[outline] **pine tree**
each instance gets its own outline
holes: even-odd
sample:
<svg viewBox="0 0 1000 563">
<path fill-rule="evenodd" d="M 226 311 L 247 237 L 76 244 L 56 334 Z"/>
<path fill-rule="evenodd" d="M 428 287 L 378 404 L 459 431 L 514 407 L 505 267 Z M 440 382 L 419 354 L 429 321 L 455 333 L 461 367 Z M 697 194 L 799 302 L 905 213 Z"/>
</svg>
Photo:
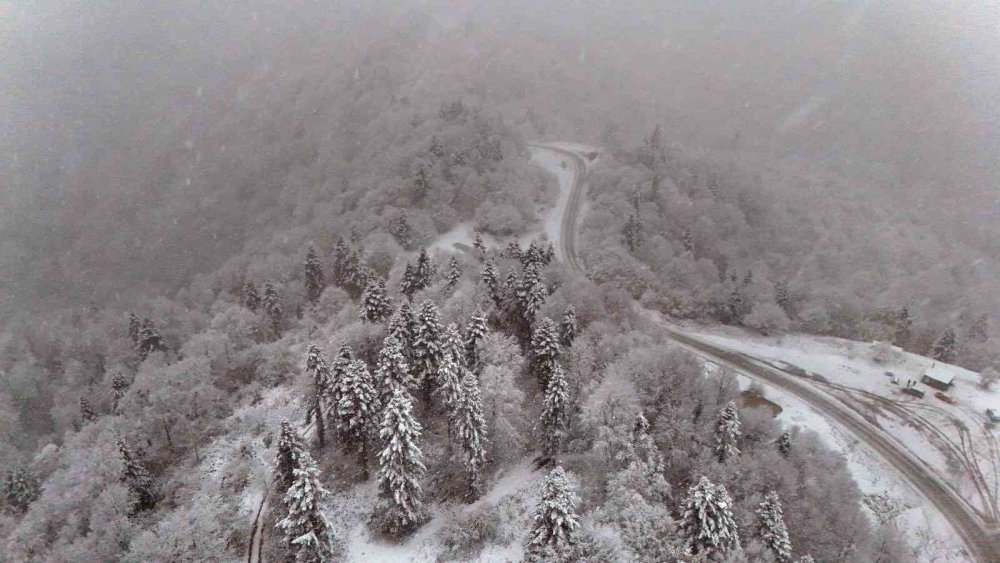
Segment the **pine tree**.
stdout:
<svg viewBox="0 0 1000 563">
<path fill-rule="evenodd" d="M 280 335 L 284 314 L 283 306 L 279 295 L 275 287 L 270 281 L 266 281 L 262 304 L 265 312 L 271 321 L 273 331 L 275 335 Z"/>
<path fill-rule="evenodd" d="M 474 249 L 478 251 L 481 257 L 485 257 L 487 253 L 487 249 L 484 242 L 482 235 L 479 231 L 476 231 L 474 235 Z"/>
<path fill-rule="evenodd" d="M 289 420 L 282 420 L 280 424 L 280 432 L 274 464 L 274 478 L 279 491 L 287 491 L 295 482 L 294 470 L 299 467 L 301 453 L 307 451 L 299 434 L 293 429 Z"/>
<path fill-rule="evenodd" d="M 349 365 L 354 359 L 354 355 L 349 345 L 345 343 L 342 343 L 336 355 L 330 368 L 330 390 L 329 395 L 331 408 L 329 409 L 330 415 L 335 415 L 337 406 L 340 400 L 342 384 Z"/>
<path fill-rule="evenodd" d="M 548 380 L 543 401 L 543 409 L 540 421 L 544 454 L 550 458 L 555 458 L 559 453 L 567 430 L 569 414 L 568 409 L 569 396 L 568 391 L 568 383 L 560 366 L 556 364 Z"/>
<path fill-rule="evenodd" d="M 475 369 L 479 362 L 479 352 L 480 344 L 485 337 L 489 330 L 487 323 L 487 318 L 485 313 L 478 305 L 469 322 L 466 332 L 465 344 L 467 365 L 471 368 Z"/>
<path fill-rule="evenodd" d="M 138 333 L 138 351 L 140 360 L 144 360 L 150 352 L 161 351 L 165 349 L 162 336 L 152 320 L 148 318 L 144 318 Z"/>
<path fill-rule="evenodd" d="M 415 270 L 411 264 L 407 263 L 405 267 L 404 273 L 401 281 L 400 288 L 401 293 L 406 297 L 408 301 L 412 301 L 413 295 L 419 290 L 418 286 L 418 282 Z"/>
<path fill-rule="evenodd" d="M 725 556 L 741 551 L 737 527 L 732 511 L 733 503 L 723 485 L 715 485 L 703 476 L 696 485 L 692 486 L 682 504 L 681 532 L 688 542 L 693 553 L 709 556 L 716 554 Z"/>
<path fill-rule="evenodd" d="M 747 312 L 747 305 L 739 286 L 734 285 L 727 302 L 727 313 L 728 315 L 727 322 L 734 324 L 741 324 Z"/>
<path fill-rule="evenodd" d="M 457 258 L 452 256 L 449 262 L 449 268 L 446 277 L 446 286 L 448 289 L 455 287 L 460 280 L 461 276 L 461 272 Z"/>
<path fill-rule="evenodd" d="M 783 431 L 779 438 L 778 443 L 778 447 L 780 454 L 786 458 L 789 456 L 792 447 L 791 436 L 791 432 L 787 431 Z"/>
<path fill-rule="evenodd" d="M 383 347 L 379 352 L 376 364 L 375 383 L 381 405 L 386 405 L 395 388 L 408 389 L 412 386 L 412 380 L 409 374 L 409 369 L 401 350 L 399 341 L 395 337 L 390 336 L 383 340 Z"/>
<path fill-rule="evenodd" d="M 434 396 L 445 412 L 448 424 L 448 432 L 449 438 L 453 436 L 456 421 L 462 400 L 462 377 L 463 369 L 458 359 L 446 353 L 439 364 L 435 379 Z"/>
<path fill-rule="evenodd" d="M 390 320 L 387 327 L 387 331 L 388 335 L 397 339 L 403 349 L 406 350 L 411 349 L 414 335 L 412 329 L 414 324 L 410 307 L 408 303 L 403 302 L 398 311 Z"/>
<path fill-rule="evenodd" d="M 297 466 L 292 469 L 293 480 L 282 499 L 287 511 L 286 516 L 277 523 L 276 527 L 284 532 L 289 552 L 297 563 L 325 563 L 334 560 L 337 542 L 334 536 L 332 527 L 321 510 L 320 503 L 328 494 L 321 482 L 316 464 L 309 452 L 303 449 L 299 454 Z"/>
<path fill-rule="evenodd" d="M 482 492 L 482 469 L 486 459 L 486 453 L 485 420 L 483 414 L 483 408 L 478 379 L 472 371 L 464 370 L 464 376 L 461 382 L 461 389 L 459 399 L 459 406 L 456 417 L 456 436 L 462 447 L 466 469 L 469 481 L 469 500 L 476 500 Z"/>
<path fill-rule="evenodd" d="M 334 284 L 344 288 L 348 277 L 346 272 L 350 265 L 351 257 L 351 252 L 343 238 L 339 238 L 333 252 L 333 264 L 332 279 Z"/>
<path fill-rule="evenodd" d="M 508 244 L 506 248 L 503 253 L 506 258 L 513 259 L 520 261 L 523 259 L 522 254 L 521 248 L 516 240 L 511 240 Z"/>
<path fill-rule="evenodd" d="M 415 204 L 419 205 L 425 200 L 430 190 L 430 181 L 429 176 L 425 167 L 421 165 L 418 170 L 417 175 L 413 183 L 413 200 Z"/>
<path fill-rule="evenodd" d="M 113 378 L 111 383 L 112 389 L 112 410 L 116 412 L 120 401 L 124 396 L 130 386 L 130 382 L 123 373 L 117 373 Z"/>
<path fill-rule="evenodd" d="M 442 349 L 442 330 L 437 306 L 431 300 L 425 300 L 421 305 L 417 321 L 417 328 L 413 344 L 413 373 L 416 380 L 425 387 L 425 392 L 429 395 L 432 383 L 443 354 Z"/>
<path fill-rule="evenodd" d="M 565 311 L 563 319 L 560 326 L 560 341 L 563 346 L 570 347 L 575 339 L 579 331 L 578 322 L 575 309 L 572 305 L 568 305 Z"/>
<path fill-rule="evenodd" d="M 374 323 L 381 322 L 392 314 L 392 308 L 391 299 L 388 297 L 384 283 L 379 278 L 372 278 L 368 283 L 362 297 L 360 316 L 361 320 Z"/>
<path fill-rule="evenodd" d="M 79 399 L 79 404 L 81 420 L 84 424 L 95 421 L 97 417 L 90 404 L 86 398 L 81 396 Z"/>
<path fill-rule="evenodd" d="M 121 476 L 121 481 L 129 487 L 134 512 L 150 509 L 155 505 L 157 498 L 150 475 L 142 463 L 136 457 L 130 449 L 124 439 L 119 439 L 118 446 L 123 465 Z"/>
<path fill-rule="evenodd" d="M 575 513 L 576 501 L 575 495 L 562 467 L 557 465 L 545 479 L 542 496 L 533 516 L 533 525 L 528 542 L 528 554 L 543 559 L 547 556 L 556 556 L 565 555 L 567 550 L 575 544 L 580 527 L 579 516 Z"/>
<path fill-rule="evenodd" d="M 129 315 L 128 330 L 128 334 L 135 346 L 138 346 L 141 327 L 141 323 L 139 319 L 135 314 L 130 312 Z"/>
<path fill-rule="evenodd" d="M 776 304 L 791 318 L 792 314 L 789 288 L 787 282 L 780 280 L 774 283 L 774 296 Z"/>
<path fill-rule="evenodd" d="M 956 358 L 957 340 L 954 329 L 947 327 L 939 339 L 933 345 L 931 353 L 931 357 L 939 361 L 946 363 L 954 363 Z"/>
<path fill-rule="evenodd" d="M 320 350 L 314 345 L 310 345 L 307 351 L 306 366 L 307 371 L 312 374 L 313 392 L 309 398 L 306 414 L 306 424 L 314 420 L 319 448 L 325 447 L 325 420 L 332 410 L 327 405 L 331 403 L 331 395 L 335 387 L 331 370 Z"/>
<path fill-rule="evenodd" d="M 323 270 L 318 256 L 314 248 L 311 244 L 308 248 L 304 264 L 304 283 L 307 299 L 313 304 L 317 303 L 325 287 L 325 282 Z"/>
<path fill-rule="evenodd" d="M 444 148 L 439 141 L 436 136 L 432 136 L 429 147 L 428 151 L 430 155 L 434 157 L 439 159 L 445 156 Z"/>
<path fill-rule="evenodd" d="M 415 269 L 415 273 L 419 289 L 426 289 L 432 285 L 437 274 L 437 269 L 435 264 L 428 254 L 426 248 L 422 247 L 417 258 L 417 264 Z"/>
<path fill-rule="evenodd" d="M 251 281 L 247 281 L 244 285 L 243 289 L 242 302 L 243 305 L 252 312 L 256 313 L 261 305 L 261 299 L 255 284 Z"/>
<path fill-rule="evenodd" d="M 759 521 L 759 534 L 765 545 L 774 553 L 776 560 L 780 563 L 788 563 L 791 559 L 791 545 L 786 526 L 784 522 L 782 506 L 778 494 L 772 490 L 759 505 L 756 511 Z"/>
<path fill-rule="evenodd" d="M 728 459 L 740 455 L 740 451 L 737 445 L 737 441 L 741 435 L 738 411 L 735 401 L 731 401 L 720 411 L 716 433 L 716 453 L 720 462 L 724 462 Z"/>
<path fill-rule="evenodd" d="M 405 214 L 403 214 L 391 222 L 389 228 L 389 234 L 405 249 L 409 249 L 413 241 L 413 234 L 412 229 Z"/>
<path fill-rule="evenodd" d="M 488 294 L 498 309 L 503 309 L 503 294 L 501 290 L 499 276 L 495 265 L 492 260 L 488 260 L 485 265 L 481 275 L 481 279 L 487 290 Z"/>
<path fill-rule="evenodd" d="M 376 512 L 379 516 L 379 524 L 382 532 L 397 537 L 412 531 L 427 518 L 423 504 L 420 480 L 426 469 L 422 462 L 422 453 L 418 445 L 422 428 L 412 415 L 412 401 L 402 387 L 394 386 L 389 400 L 384 408 L 379 433 L 382 449 L 379 455 L 379 470 L 377 479 L 379 495 L 379 500 Z"/>
<path fill-rule="evenodd" d="M 685 252 L 693 255 L 695 248 L 693 237 L 692 233 L 690 229 L 685 227 L 682 233 L 682 244 Z"/>
<path fill-rule="evenodd" d="M 640 220 L 635 213 L 630 214 L 622 230 L 626 244 L 631 252 L 636 252 L 641 245 L 642 239 L 642 225 Z"/>
<path fill-rule="evenodd" d="M 41 496 L 42 488 L 39 479 L 22 467 L 12 470 L 8 470 L 0 489 L 0 494 L 4 505 L 13 512 L 21 514 L 26 513 L 30 505 Z"/>
<path fill-rule="evenodd" d="M 799 559 L 796 563 L 815 563 L 815 559 L 810 555 L 807 554 Z"/>
<path fill-rule="evenodd" d="M 560 354 L 557 331 L 554 322 L 547 317 L 539 321 L 532 334 L 530 347 L 531 351 L 531 371 L 538 380 L 542 388 L 545 388 L 551 375 L 558 363 Z"/>
<path fill-rule="evenodd" d="M 356 360 L 349 364 L 340 385 L 340 398 L 337 406 L 338 428 L 341 439 L 347 448 L 358 453 L 360 465 L 364 473 L 364 479 L 368 480 L 367 454 L 369 437 L 374 429 L 379 407 L 378 396 L 371 376 L 364 362 Z"/>
<path fill-rule="evenodd" d="M 534 264 L 530 264 L 524 269 L 522 277 L 517 287 L 516 298 L 520 311 L 520 316 L 525 326 L 529 328 L 534 321 L 537 312 L 544 302 L 547 297 L 548 293 L 547 289 L 538 274 L 538 266 Z"/>
<path fill-rule="evenodd" d="M 909 343 L 912 335 L 912 319 L 909 310 L 907 306 L 902 306 L 896 316 L 896 329 L 893 338 L 893 343 L 898 346 L 903 347 Z"/>
</svg>

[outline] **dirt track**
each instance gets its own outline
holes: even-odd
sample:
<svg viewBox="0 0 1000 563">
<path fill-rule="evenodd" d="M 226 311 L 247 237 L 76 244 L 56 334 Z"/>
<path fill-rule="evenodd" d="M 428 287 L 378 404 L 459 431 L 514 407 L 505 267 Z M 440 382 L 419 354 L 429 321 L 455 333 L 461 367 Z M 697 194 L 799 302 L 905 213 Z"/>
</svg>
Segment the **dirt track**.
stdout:
<svg viewBox="0 0 1000 563">
<path fill-rule="evenodd" d="M 865 443 L 900 471 L 922 495 L 930 501 L 949 521 L 961 537 L 972 557 L 984 563 L 1000 562 L 1000 532 L 995 521 L 985 521 L 920 461 L 914 458 L 896 444 L 880 430 L 863 419 L 846 406 L 791 374 L 756 363 L 750 358 L 699 340 L 681 332 L 668 321 L 653 313 L 657 321 L 674 341 L 712 361 L 724 364 L 750 377 L 780 388 L 794 395 Z M 576 248 L 576 228 L 586 185 L 587 163 L 581 155 L 571 150 L 544 144 L 536 144 L 567 157 L 573 166 L 575 176 L 566 208 L 563 212 L 559 244 L 566 262 L 574 269 L 585 272 Z"/>
</svg>

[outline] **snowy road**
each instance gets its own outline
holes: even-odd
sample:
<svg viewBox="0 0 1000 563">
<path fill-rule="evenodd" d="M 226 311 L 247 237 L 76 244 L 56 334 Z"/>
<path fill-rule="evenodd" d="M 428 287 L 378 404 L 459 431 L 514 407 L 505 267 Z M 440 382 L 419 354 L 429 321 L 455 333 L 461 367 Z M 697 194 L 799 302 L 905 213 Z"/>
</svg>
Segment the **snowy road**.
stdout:
<svg viewBox="0 0 1000 563">
<path fill-rule="evenodd" d="M 792 375 L 756 362 L 754 358 L 708 343 L 684 333 L 679 327 L 651 311 L 645 311 L 659 324 L 674 341 L 710 360 L 728 366 L 742 374 L 788 392 L 804 402 L 873 450 L 899 471 L 952 525 L 974 558 L 984 563 L 1000 561 L 1000 530 L 996 521 L 985 521 L 965 500 L 958 496 L 931 471 L 877 428 L 858 416 L 850 408 Z M 571 181 L 572 189 L 565 209 L 561 209 L 562 221 L 558 243 L 565 262 L 573 268 L 583 272 L 583 265 L 577 253 L 576 230 L 586 184 L 587 162 L 579 150 L 565 144 L 539 143 L 531 145 L 559 153 L 567 158 L 575 176 Z"/>
</svg>

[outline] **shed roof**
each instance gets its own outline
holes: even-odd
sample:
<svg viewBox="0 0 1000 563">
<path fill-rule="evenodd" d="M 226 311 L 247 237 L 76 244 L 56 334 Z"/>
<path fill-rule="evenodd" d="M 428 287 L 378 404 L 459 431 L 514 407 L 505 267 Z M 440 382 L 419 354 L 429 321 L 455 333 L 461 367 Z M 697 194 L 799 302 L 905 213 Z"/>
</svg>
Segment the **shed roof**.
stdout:
<svg viewBox="0 0 1000 563">
<path fill-rule="evenodd" d="M 949 385 L 953 384 L 955 376 L 949 365 L 939 365 L 935 362 L 931 366 L 927 368 L 924 375 L 930 379 Z"/>
</svg>

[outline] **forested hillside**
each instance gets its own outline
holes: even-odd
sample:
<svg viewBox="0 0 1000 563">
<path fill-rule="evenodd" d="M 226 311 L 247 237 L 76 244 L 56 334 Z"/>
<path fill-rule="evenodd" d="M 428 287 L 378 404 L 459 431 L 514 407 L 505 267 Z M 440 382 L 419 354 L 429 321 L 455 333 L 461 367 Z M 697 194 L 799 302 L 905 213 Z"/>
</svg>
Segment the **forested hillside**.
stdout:
<svg viewBox="0 0 1000 563">
<path fill-rule="evenodd" d="M 892 150 L 850 168 L 858 154 L 877 149 L 861 132 L 821 159 L 795 132 L 770 130 L 807 93 L 745 93 L 769 109 L 748 119 L 695 106 L 691 96 L 715 76 L 748 76 L 756 69 L 684 74 L 688 49 L 707 65 L 730 52 L 699 51 L 692 37 L 665 40 L 635 5 L 612 15 L 596 8 L 581 20 L 565 6 L 523 5 L 529 24 L 506 8 L 305 2 L 292 6 L 263 0 L 248 3 L 48 4 L 36 12 L 17 7 L 3 21 L 33 32 L 7 37 L 19 80 L 4 95 L 7 161 L 0 233 L 4 322 L 0 338 L 0 561 L 227 561 L 244 559 L 262 539 L 263 560 L 338 561 L 419 538 L 434 560 L 471 560 L 484 553 L 544 561 L 906 560 L 913 555 L 892 529 L 869 520 L 844 461 L 807 428 L 784 428 L 760 400 L 740 392 L 735 377 L 670 344 L 636 309 L 637 304 L 678 318 L 887 341 L 976 369 L 997 364 L 997 238 L 981 237 L 981 217 L 966 207 L 932 219 L 935 189 L 923 184 L 901 197 L 902 181 L 927 170 L 883 167 Z M 530 160 L 528 140 L 583 141 L 601 149 L 591 171 L 579 241 L 586 275 L 555 261 L 552 240 L 521 242 L 558 198 L 556 180 Z M 426 249 L 460 223 L 483 235 L 454 254 Z M 863 118 L 828 109 L 830 128 L 847 136 Z M 799 62 L 775 55 L 775 69 L 800 70 Z M 664 16 L 708 18 L 691 6 Z M 738 97 L 735 77 L 717 95 Z M 750 39 L 753 29 L 733 32 L 736 46 Z M 636 72 L 661 57 L 657 71 Z"/>
</svg>

